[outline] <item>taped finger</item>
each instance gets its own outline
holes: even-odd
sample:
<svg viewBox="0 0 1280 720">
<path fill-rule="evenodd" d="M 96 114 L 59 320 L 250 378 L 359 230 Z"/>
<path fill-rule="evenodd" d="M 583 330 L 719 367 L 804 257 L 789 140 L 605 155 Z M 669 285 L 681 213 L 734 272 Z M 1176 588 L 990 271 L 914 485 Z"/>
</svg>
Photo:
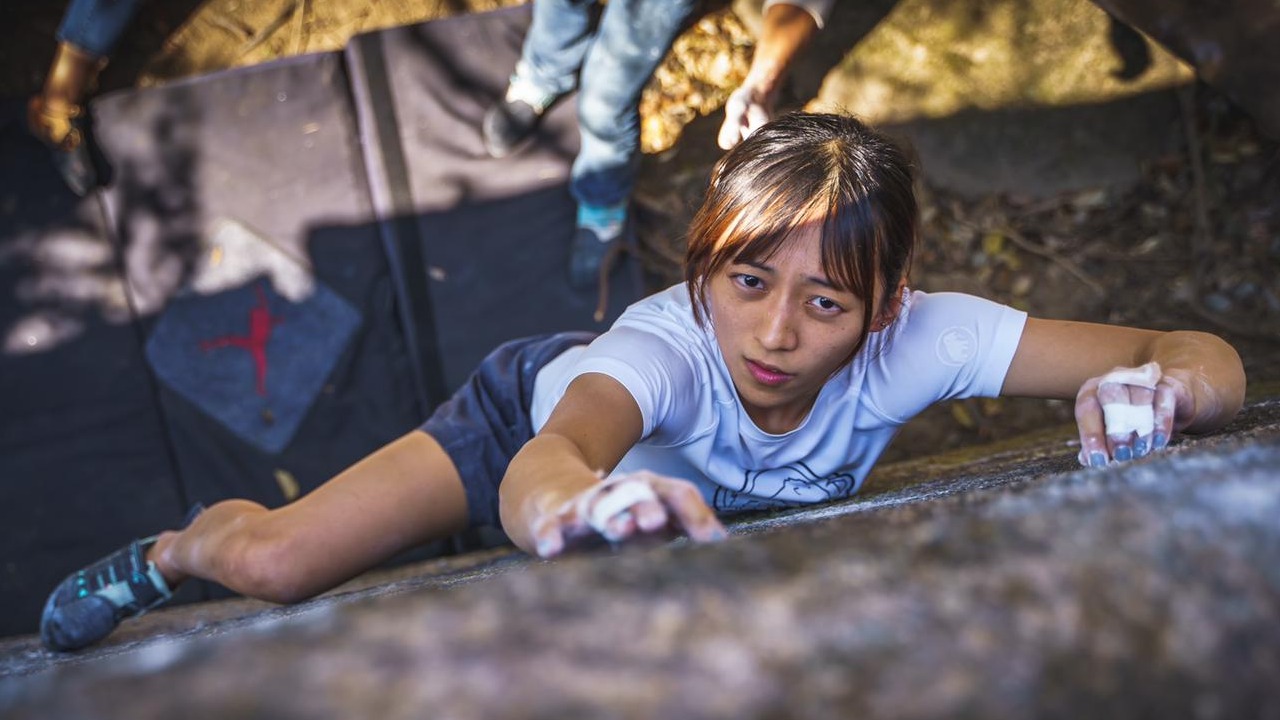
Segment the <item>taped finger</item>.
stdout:
<svg viewBox="0 0 1280 720">
<path fill-rule="evenodd" d="M 1112 448 L 1112 455 L 1116 460 L 1125 461 L 1132 459 L 1134 455 L 1134 439 L 1151 436 L 1154 425 L 1154 412 L 1151 405 L 1136 405 L 1125 403 L 1103 404 L 1107 438 Z"/>
<path fill-rule="evenodd" d="M 1101 383 L 1111 383 L 1141 387 L 1154 390 L 1161 376 L 1161 369 L 1159 364 L 1155 362 L 1150 362 L 1135 368 L 1117 368 L 1101 377 Z"/>
<path fill-rule="evenodd" d="M 1104 381 L 1098 385 L 1098 400 L 1101 406 L 1105 441 L 1109 458 L 1118 461 L 1126 461 L 1133 458 L 1132 443 L 1133 435 L 1129 420 L 1125 416 L 1127 412 L 1125 408 L 1132 406 L 1129 385 Z"/>
<path fill-rule="evenodd" d="M 1154 427 L 1154 410 L 1150 404 L 1142 405 L 1137 405 L 1126 403 L 1109 403 L 1102 406 L 1107 435 L 1114 438 L 1127 438 L 1132 434 L 1142 437 L 1150 435 Z"/>
<path fill-rule="evenodd" d="M 1133 457 L 1143 457 L 1150 453 L 1153 440 L 1154 426 L 1154 402 L 1155 390 L 1143 387 L 1130 387 L 1130 394 L 1131 406 L 1150 408 L 1152 415 L 1152 428 L 1143 432 L 1141 428 L 1134 428 L 1135 437 L 1133 443 Z"/>
<path fill-rule="evenodd" d="M 637 480 L 624 479 L 619 482 L 609 483 L 602 483 L 598 490 L 584 497 L 586 504 L 580 514 L 595 531 L 610 540 L 620 539 L 619 525 L 626 525 L 625 520 L 631 517 L 630 508 L 638 503 L 649 502 L 657 502 L 658 498 L 648 484 Z M 626 517 L 620 518 L 624 522 L 611 524 L 610 520 L 625 513 Z"/>
</svg>

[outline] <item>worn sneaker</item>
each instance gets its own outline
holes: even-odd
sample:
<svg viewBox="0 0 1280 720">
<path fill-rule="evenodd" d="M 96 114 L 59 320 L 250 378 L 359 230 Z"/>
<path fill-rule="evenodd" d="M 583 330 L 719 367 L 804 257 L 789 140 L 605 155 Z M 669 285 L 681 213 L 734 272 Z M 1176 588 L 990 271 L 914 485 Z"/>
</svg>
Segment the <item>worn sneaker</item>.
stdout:
<svg viewBox="0 0 1280 720">
<path fill-rule="evenodd" d="M 67 651 L 79 649 L 102 640 L 125 618 L 138 616 L 168 600 L 173 594 L 155 564 L 145 560 L 147 550 L 156 542 L 154 537 L 137 540 L 64 579 L 52 592 L 43 609 L 40 628 L 41 640 L 50 650 Z M 197 502 L 188 512 L 182 527 L 188 526 L 205 508 Z"/>
<path fill-rule="evenodd" d="M 585 289 L 596 286 L 601 277 L 609 272 L 615 255 L 620 251 L 629 228 L 628 217 L 628 205 L 624 203 L 616 206 L 595 206 L 579 204 L 576 229 L 571 246 L 569 268 L 569 281 L 572 288 Z"/>
<path fill-rule="evenodd" d="M 546 110 L 558 99 L 559 95 L 541 89 L 523 77 L 519 66 L 516 73 L 512 76 L 505 95 L 486 112 L 482 125 L 482 136 L 485 148 L 491 157 L 500 158 L 507 156 L 536 130 Z"/>
</svg>

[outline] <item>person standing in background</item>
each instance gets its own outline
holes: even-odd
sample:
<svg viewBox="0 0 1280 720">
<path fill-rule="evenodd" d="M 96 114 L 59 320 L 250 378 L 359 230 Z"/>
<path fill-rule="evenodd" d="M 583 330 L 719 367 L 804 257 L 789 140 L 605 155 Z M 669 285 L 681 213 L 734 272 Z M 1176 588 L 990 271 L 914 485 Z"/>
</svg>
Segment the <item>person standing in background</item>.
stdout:
<svg viewBox="0 0 1280 720">
<path fill-rule="evenodd" d="M 86 97 L 96 84 L 97 79 L 137 9 L 138 0 L 72 0 L 58 29 L 55 54 L 41 91 L 28 102 L 28 121 L 31 132 L 53 150 L 54 162 L 69 187 L 78 195 L 85 195 L 97 185 L 97 174 L 90 156 L 87 117 L 84 105 Z"/>
<path fill-rule="evenodd" d="M 534 0 L 532 23 L 523 45 L 522 54 L 504 95 L 486 112 L 481 129 L 486 150 L 495 159 L 509 155 L 534 133 L 548 108 L 577 86 L 581 146 L 570 173 L 570 191 L 577 203 L 576 230 L 570 242 L 569 283 L 576 288 L 590 288 L 609 270 L 606 261 L 634 230 L 629 204 L 639 164 L 639 102 L 643 88 L 698 5 L 695 0 L 610 0 L 593 19 L 597 4 L 594 0 Z M 770 118 L 777 91 L 792 60 L 823 25 L 834 0 L 766 0 L 762 29 L 747 79 L 729 98 L 718 144 L 728 150 Z"/>
</svg>

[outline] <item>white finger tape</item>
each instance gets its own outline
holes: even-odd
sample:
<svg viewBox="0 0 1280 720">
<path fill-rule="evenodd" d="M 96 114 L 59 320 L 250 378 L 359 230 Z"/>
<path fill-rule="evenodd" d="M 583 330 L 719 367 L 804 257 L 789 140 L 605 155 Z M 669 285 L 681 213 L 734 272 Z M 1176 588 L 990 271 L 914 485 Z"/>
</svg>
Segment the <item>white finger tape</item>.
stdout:
<svg viewBox="0 0 1280 720">
<path fill-rule="evenodd" d="M 619 482 L 601 484 L 586 500 L 590 507 L 586 514 L 587 522 L 594 530 L 608 537 L 607 528 L 610 520 L 641 502 L 658 500 L 657 496 L 648 484 L 641 481 L 628 479 Z"/>
<path fill-rule="evenodd" d="M 1123 384 L 1151 389 L 1155 388 L 1161 376 L 1161 369 L 1158 363 L 1150 362 L 1139 367 L 1133 368 L 1121 368 L 1113 370 L 1102 377 L 1100 382 Z"/>
<path fill-rule="evenodd" d="M 1154 426 L 1154 409 L 1149 405 L 1135 405 L 1120 403 L 1103 404 L 1104 421 L 1106 428 L 1106 434 L 1110 436 L 1123 436 L 1135 432 L 1140 438 L 1152 433 Z"/>
</svg>

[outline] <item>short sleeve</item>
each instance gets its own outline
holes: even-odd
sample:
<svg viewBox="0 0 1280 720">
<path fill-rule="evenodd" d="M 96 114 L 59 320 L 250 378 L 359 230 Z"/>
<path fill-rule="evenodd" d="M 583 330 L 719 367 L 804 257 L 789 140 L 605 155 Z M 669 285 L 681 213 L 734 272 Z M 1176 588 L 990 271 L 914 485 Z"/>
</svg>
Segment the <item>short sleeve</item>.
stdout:
<svg viewBox="0 0 1280 720">
<path fill-rule="evenodd" d="M 888 420 L 901 423 L 939 401 L 969 397 L 993 397 L 999 395 L 1025 325 L 1026 313 L 996 302 L 961 293 L 933 293 L 913 292 L 906 312 L 895 324 L 895 332 L 882 344 L 869 366 L 864 388 L 878 412 Z"/>
<path fill-rule="evenodd" d="M 689 389 L 703 386 L 694 359 L 675 344 L 656 333 L 632 327 L 616 326 L 592 342 L 573 365 L 572 376 L 595 372 L 609 376 L 624 386 L 636 401 L 643 418 L 643 439 L 656 435 L 666 440 L 679 439 L 685 432 L 691 409 L 688 403 Z"/>
</svg>

